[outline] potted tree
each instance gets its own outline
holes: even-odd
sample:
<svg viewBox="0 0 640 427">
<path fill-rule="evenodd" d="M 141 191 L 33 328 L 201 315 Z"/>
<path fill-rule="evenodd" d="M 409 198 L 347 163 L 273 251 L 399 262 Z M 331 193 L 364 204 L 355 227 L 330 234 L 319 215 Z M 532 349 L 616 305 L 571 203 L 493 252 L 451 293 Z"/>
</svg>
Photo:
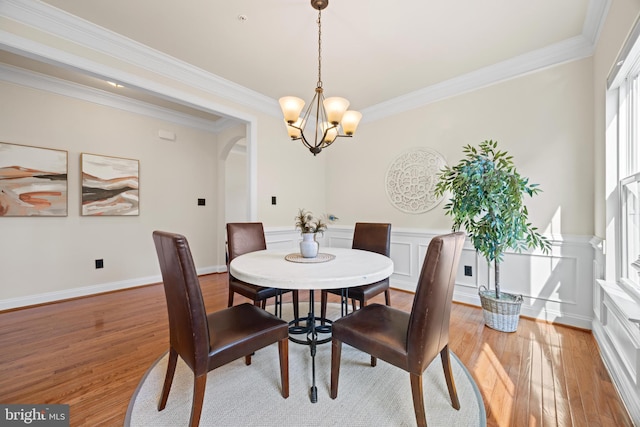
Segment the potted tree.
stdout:
<svg viewBox="0 0 640 427">
<path fill-rule="evenodd" d="M 438 197 L 450 191 L 452 197 L 444 207 L 446 214 L 453 217 L 452 230 L 457 231 L 463 228 L 477 251 L 485 257 L 488 263 L 494 262 L 495 280 L 495 291 L 491 291 L 482 285 L 479 290 L 485 322 L 491 328 L 507 332 L 516 331 L 523 296 L 501 292 L 500 284 L 500 263 L 506 250 L 511 249 L 518 251 L 529 248 L 538 248 L 547 253 L 551 247 L 548 239 L 540 234 L 528 220 L 528 211 L 523 202 L 525 196 L 533 196 L 541 191 L 536 184 L 530 184 L 528 178 L 523 177 L 516 171 L 512 157 L 497 148 L 497 141 L 488 140 L 479 144 L 479 149 L 468 144 L 463 148 L 464 158 L 456 165 L 451 167 L 447 166 L 439 174 L 435 192 Z"/>
</svg>

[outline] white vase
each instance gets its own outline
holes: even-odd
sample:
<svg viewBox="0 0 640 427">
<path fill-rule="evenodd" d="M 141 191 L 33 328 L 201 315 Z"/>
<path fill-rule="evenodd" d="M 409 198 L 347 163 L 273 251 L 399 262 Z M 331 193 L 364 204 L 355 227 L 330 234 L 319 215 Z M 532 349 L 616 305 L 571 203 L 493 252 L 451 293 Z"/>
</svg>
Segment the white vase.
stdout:
<svg viewBox="0 0 640 427">
<path fill-rule="evenodd" d="M 300 251 L 301 255 L 305 258 L 313 258 L 317 256 L 319 248 L 319 243 L 315 239 L 315 233 L 302 233 L 303 240 L 300 243 Z"/>
</svg>

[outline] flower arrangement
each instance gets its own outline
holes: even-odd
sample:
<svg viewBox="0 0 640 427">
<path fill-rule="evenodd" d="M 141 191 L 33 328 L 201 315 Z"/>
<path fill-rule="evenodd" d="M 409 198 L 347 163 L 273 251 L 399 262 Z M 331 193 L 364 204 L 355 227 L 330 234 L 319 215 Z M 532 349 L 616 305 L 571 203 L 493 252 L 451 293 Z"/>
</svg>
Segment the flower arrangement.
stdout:
<svg viewBox="0 0 640 427">
<path fill-rule="evenodd" d="M 322 234 L 327 228 L 329 223 L 336 222 L 339 218 L 332 214 L 325 214 L 318 218 L 314 218 L 312 213 L 303 209 L 299 209 L 298 213 L 295 218 L 295 228 L 301 230 L 301 233 L 318 233 Z"/>
</svg>

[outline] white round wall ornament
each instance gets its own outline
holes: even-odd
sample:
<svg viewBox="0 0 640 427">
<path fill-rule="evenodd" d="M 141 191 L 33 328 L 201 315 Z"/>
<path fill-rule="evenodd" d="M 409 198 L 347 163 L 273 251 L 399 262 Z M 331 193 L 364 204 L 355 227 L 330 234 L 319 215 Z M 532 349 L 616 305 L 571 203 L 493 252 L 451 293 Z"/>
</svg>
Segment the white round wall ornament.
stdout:
<svg viewBox="0 0 640 427">
<path fill-rule="evenodd" d="M 435 189 L 440 171 L 447 165 L 444 157 L 436 151 L 428 148 L 414 148 L 398 156 L 390 165 L 387 171 L 385 179 L 386 193 L 392 205 L 404 213 L 419 214 L 431 210 L 441 202 L 444 196 L 435 197 Z"/>
</svg>

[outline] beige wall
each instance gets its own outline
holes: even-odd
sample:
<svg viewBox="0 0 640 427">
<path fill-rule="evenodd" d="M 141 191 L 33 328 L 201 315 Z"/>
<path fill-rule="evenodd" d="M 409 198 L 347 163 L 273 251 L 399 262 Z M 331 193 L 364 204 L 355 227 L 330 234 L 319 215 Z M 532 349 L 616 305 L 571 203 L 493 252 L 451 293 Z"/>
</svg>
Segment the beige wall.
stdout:
<svg viewBox="0 0 640 427">
<path fill-rule="evenodd" d="M 217 254 L 214 243 L 219 237 L 215 227 L 201 227 L 215 218 L 216 178 L 214 171 L 217 138 L 214 134 L 43 91 L 0 82 L 0 141 L 68 151 L 68 217 L 7 217 L 1 219 L 0 269 L 2 273 L 0 300 L 137 279 L 160 274 L 151 237 L 152 230 L 160 229 L 182 233 L 189 237 L 197 267 L 211 266 Z M 140 160 L 140 215 L 129 217 L 84 217 L 80 215 L 80 156 L 82 152 L 118 157 L 132 158 Z M 158 139 L 158 129 L 172 130 L 177 136 L 176 142 Z M 94 259 L 104 258 L 104 269 L 95 270 Z M 197 207 L 197 197 L 212 201 L 204 207 Z"/>
<path fill-rule="evenodd" d="M 267 226 L 281 226 L 294 228 L 294 218 L 299 208 L 304 208 L 320 215 L 324 211 L 326 203 L 326 192 L 325 173 L 331 173 L 331 168 L 327 170 L 326 155 L 330 150 L 321 153 L 315 157 L 298 141 L 291 141 L 288 136 L 282 118 L 273 118 L 261 121 L 258 127 L 258 218 Z M 271 196 L 277 196 L 277 202 L 275 206 L 271 204 Z"/>
<path fill-rule="evenodd" d="M 385 175 L 393 159 L 410 148 L 427 147 L 440 152 L 451 165 L 461 159 L 463 145 L 476 144 L 486 139 L 498 140 L 500 147 L 513 155 L 519 172 L 541 186 L 543 193 L 527 202 L 533 223 L 546 232 L 583 235 L 593 235 L 593 180 L 592 176 L 593 154 L 593 134 L 592 59 L 586 59 L 561 65 L 448 99 L 393 117 L 362 125 L 353 141 L 345 141 L 332 149 L 328 161 L 327 186 L 327 208 L 334 211 L 346 224 L 360 220 L 383 220 L 392 222 L 394 227 L 449 229 L 451 221 L 442 214 L 444 202 L 429 212 L 417 215 L 403 213 L 391 205 L 387 198 L 384 185 Z"/>
</svg>

